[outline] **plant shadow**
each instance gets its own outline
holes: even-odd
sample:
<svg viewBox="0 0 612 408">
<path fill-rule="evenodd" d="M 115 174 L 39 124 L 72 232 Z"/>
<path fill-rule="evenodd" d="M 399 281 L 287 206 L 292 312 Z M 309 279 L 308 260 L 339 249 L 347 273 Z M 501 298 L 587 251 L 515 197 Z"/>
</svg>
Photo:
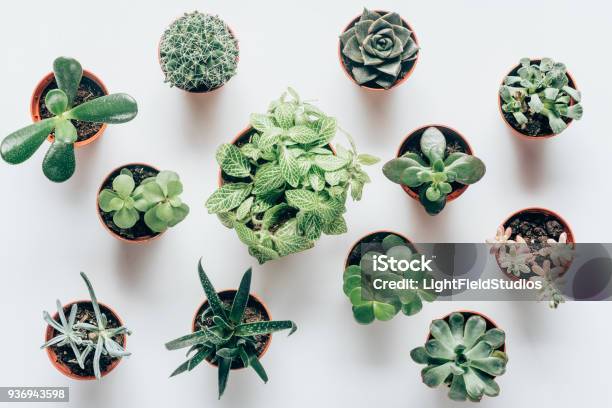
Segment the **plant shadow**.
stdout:
<svg viewBox="0 0 612 408">
<path fill-rule="evenodd" d="M 132 288 L 137 286 L 142 282 L 143 276 L 150 269 L 150 265 L 155 259 L 150 255 L 159 252 L 160 241 L 164 237 L 159 237 L 149 242 L 141 244 L 134 244 L 117 241 L 117 253 L 114 257 L 115 261 L 115 269 L 120 278 L 126 286 Z"/>
<path fill-rule="evenodd" d="M 509 132 L 513 139 L 514 147 L 520 159 L 519 174 L 522 182 L 525 187 L 530 190 L 536 190 L 541 186 L 546 174 L 546 153 L 549 149 L 541 140 L 524 140 L 515 136 Z"/>
<path fill-rule="evenodd" d="M 213 146 L 216 142 L 213 138 L 208 136 L 217 134 L 219 129 L 216 126 L 220 103 L 224 93 L 224 89 L 222 88 L 211 93 L 200 94 L 184 92 L 182 102 L 186 107 L 185 111 L 186 113 L 183 119 L 183 132 L 188 140 L 197 147 L 208 147 L 212 142 Z"/>
</svg>

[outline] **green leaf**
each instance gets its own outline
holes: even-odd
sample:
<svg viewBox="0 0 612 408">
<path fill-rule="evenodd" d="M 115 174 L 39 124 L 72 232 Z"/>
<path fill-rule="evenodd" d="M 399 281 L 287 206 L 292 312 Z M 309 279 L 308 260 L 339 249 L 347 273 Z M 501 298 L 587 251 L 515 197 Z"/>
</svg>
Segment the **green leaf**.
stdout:
<svg viewBox="0 0 612 408">
<path fill-rule="evenodd" d="M 293 155 L 284 147 L 282 147 L 280 153 L 279 162 L 281 174 L 286 181 L 293 187 L 298 187 L 300 180 L 300 167 L 297 161 Z"/>
<path fill-rule="evenodd" d="M 82 121 L 100 123 L 118 124 L 127 122 L 131 120 L 137 115 L 138 111 L 137 103 L 132 97 L 126 94 L 120 93 L 103 96 L 84 103 L 75 107 L 66 113 L 66 117 L 70 119 L 74 119 Z"/>
<path fill-rule="evenodd" d="M 314 243 L 305 237 L 297 235 L 274 235 L 273 239 L 276 245 L 276 247 L 280 256 L 285 256 L 290 254 L 300 252 L 312 248 L 314 245 Z"/>
<path fill-rule="evenodd" d="M 314 130 L 304 125 L 300 125 L 290 128 L 287 132 L 287 136 L 292 140 L 300 144 L 308 144 L 316 142 L 320 137 Z"/>
<path fill-rule="evenodd" d="M 234 298 L 233 301 L 229 317 L 231 322 L 235 324 L 240 324 L 242 320 L 249 298 L 249 296 L 251 281 L 252 270 L 253 269 L 249 268 L 242 277 L 241 282 Z"/>
<path fill-rule="evenodd" d="M 307 211 L 311 211 L 315 210 L 319 208 L 319 200 L 318 195 L 314 192 L 307 190 L 300 189 L 296 190 L 289 190 L 285 191 L 285 194 L 288 204 L 301 210 Z"/>
<path fill-rule="evenodd" d="M 290 129 L 294 125 L 294 121 L 295 105 L 291 103 L 282 103 L 274 110 L 274 117 L 279 126 L 284 129 Z"/>
<path fill-rule="evenodd" d="M 62 90 L 58 89 L 51 89 L 47 94 L 45 98 L 45 104 L 50 112 L 57 116 L 65 112 L 67 108 L 69 103 L 68 98 Z"/>
<path fill-rule="evenodd" d="M 227 174 L 234 177 L 244 178 L 250 176 L 251 165 L 249 161 L 241 152 L 239 148 L 230 144 L 228 145 L 223 145 L 224 152 L 221 164 L 222 170 Z"/>
<path fill-rule="evenodd" d="M 229 183 L 225 184 L 211 195 L 205 203 L 209 213 L 220 213 L 229 211 L 239 206 L 249 195 L 253 185 L 249 183 Z"/>
<path fill-rule="evenodd" d="M 458 158 L 449 165 L 446 169 L 447 172 L 454 172 L 456 176 L 455 180 L 460 183 L 465 184 L 473 184 L 480 180 L 484 175 L 486 171 L 486 167 L 482 161 L 474 156 L 469 155 L 465 155 Z"/>
<path fill-rule="evenodd" d="M 176 339 L 166 343 L 165 346 L 167 350 L 175 350 L 199 344 L 203 344 L 209 342 L 214 339 L 214 335 L 210 331 L 206 330 L 199 330 Z"/>
<path fill-rule="evenodd" d="M 361 324 L 367 324 L 372 323 L 375 319 L 372 302 L 368 302 L 363 304 L 354 306 L 352 307 L 353 315 L 356 321 Z"/>
<path fill-rule="evenodd" d="M 178 174 L 172 171 L 164 170 L 159 172 L 155 178 L 156 183 L 161 187 L 164 196 L 173 196 L 176 194 L 169 194 L 169 184 L 175 182 L 179 182 L 180 183 Z M 176 190 L 178 186 L 174 185 L 174 190 Z M 182 192 L 182 185 L 178 189 Z"/>
<path fill-rule="evenodd" d="M 262 150 L 267 150 L 280 142 L 283 131 L 280 127 L 272 127 L 267 129 L 262 133 L 257 142 L 257 146 Z"/>
<path fill-rule="evenodd" d="M 117 193 L 120 198 L 126 198 L 130 196 L 133 191 L 135 187 L 135 183 L 132 177 L 122 174 L 114 178 L 112 184 L 113 190 Z"/>
<path fill-rule="evenodd" d="M 338 216 L 327 224 L 323 224 L 323 232 L 328 235 L 339 235 L 343 234 L 347 232 L 347 227 L 346 222 L 342 216 Z"/>
<path fill-rule="evenodd" d="M 337 122 L 335 118 L 331 117 L 325 117 L 319 120 L 319 136 L 322 141 L 327 142 L 331 141 L 334 137 L 336 133 L 337 129 Z"/>
<path fill-rule="evenodd" d="M 113 218 L 113 223 L 118 227 L 124 229 L 128 229 L 134 226 L 139 218 L 139 214 L 137 210 L 133 208 L 127 208 L 123 207 L 118 211 L 114 213 Z"/>
<path fill-rule="evenodd" d="M 325 179 L 325 174 L 320 168 L 316 167 L 312 167 L 308 173 L 308 179 L 313 190 L 318 191 L 322 191 L 325 187 L 326 180 Z"/>
<path fill-rule="evenodd" d="M 55 140 L 47 152 L 42 164 L 43 172 L 48 179 L 55 182 L 61 182 L 65 181 L 71 177 L 75 170 L 76 164 L 73 144 L 68 144 Z"/>
<path fill-rule="evenodd" d="M 457 401 L 465 401 L 467 397 L 467 393 L 465 388 L 465 384 L 463 376 L 458 376 L 454 375 L 452 380 L 448 395 L 450 399 Z"/>
<path fill-rule="evenodd" d="M 109 189 L 105 189 L 100 192 L 98 198 L 98 202 L 100 209 L 104 212 L 110 212 L 115 210 L 114 206 L 110 205 L 112 200 L 118 198 L 116 193 Z"/>
<path fill-rule="evenodd" d="M 387 321 L 392 319 L 397 313 L 397 309 L 393 305 L 385 303 L 374 301 L 372 306 L 375 318 L 382 321 Z"/>
<path fill-rule="evenodd" d="M 218 295 L 209 279 L 204 270 L 202 264 L 202 258 L 198 263 L 198 272 L 200 279 L 200 281 L 206 295 L 209 304 L 215 316 L 218 316 L 225 319 L 227 318 L 223 305 Z"/>
<path fill-rule="evenodd" d="M 61 119 L 63 120 L 57 120 L 57 124 L 55 130 L 55 138 L 59 141 L 64 143 L 69 144 L 76 142 L 78 137 L 77 134 L 77 130 L 70 120 Z"/>
<path fill-rule="evenodd" d="M 452 351 L 457 344 L 451 332 L 450 328 L 448 324 L 445 320 L 439 319 L 433 321 L 430 326 L 430 332 L 432 336 L 443 344 Z"/>
<path fill-rule="evenodd" d="M 159 205 L 151 208 L 145 213 L 144 218 L 145 223 L 152 231 L 157 232 L 162 232 L 166 230 L 168 226 L 167 222 L 159 217 L 158 211 Z"/>
<path fill-rule="evenodd" d="M 145 199 L 150 203 L 158 203 L 165 200 L 165 195 L 163 191 L 161 186 L 156 182 L 150 182 L 145 184 L 141 184 L 142 186 L 142 193 Z"/>
<path fill-rule="evenodd" d="M 444 158 L 446 147 L 446 140 L 444 135 L 438 128 L 434 127 L 430 127 L 425 130 L 422 136 L 420 142 L 421 150 L 425 156 L 429 159 L 431 164 L 437 160 L 441 160 Z"/>
<path fill-rule="evenodd" d="M 262 227 L 264 230 L 268 230 L 281 220 L 286 213 L 291 207 L 285 203 L 280 203 L 271 208 L 265 212 L 262 222 Z"/>
<path fill-rule="evenodd" d="M 344 167 L 349 163 L 346 159 L 333 155 L 316 155 L 314 159 L 315 164 L 321 168 L 326 171 L 335 171 L 340 169 Z"/>
<path fill-rule="evenodd" d="M 251 196 L 244 201 L 242 203 L 238 208 L 236 211 L 236 219 L 239 220 L 243 220 L 247 218 L 250 214 L 251 209 L 254 201 L 254 197 Z"/>
<path fill-rule="evenodd" d="M 18 164 L 23 162 L 32 156 L 54 129 L 56 122 L 56 118 L 49 118 L 29 125 L 10 134 L 3 140 L 0 146 L 0 152 L 3 159 L 10 164 Z"/>
<path fill-rule="evenodd" d="M 280 166 L 273 163 L 267 163 L 259 168 L 254 179 L 254 187 L 252 192 L 254 195 L 258 195 L 281 188 L 285 183 L 285 179 L 282 174 Z"/>
<path fill-rule="evenodd" d="M 65 94 L 67 97 L 67 106 L 70 107 L 73 105 L 82 77 L 83 70 L 79 62 L 73 58 L 63 57 L 59 57 L 54 60 L 53 66 L 54 76 L 58 86 Z"/>
<path fill-rule="evenodd" d="M 252 336 L 259 335 L 268 334 L 279 331 L 290 329 L 289 335 L 293 334 L 297 329 L 297 325 L 293 321 L 286 320 L 282 321 L 263 321 L 251 323 L 246 323 L 239 325 L 236 329 L 235 334 L 238 336 Z"/>
<path fill-rule="evenodd" d="M 358 163 L 364 165 L 373 165 L 379 162 L 380 158 L 367 154 L 358 154 L 357 159 Z"/>
<path fill-rule="evenodd" d="M 230 359 L 220 358 L 218 362 L 218 399 L 220 399 L 224 392 L 226 387 L 231 367 L 232 360 Z"/>
<path fill-rule="evenodd" d="M 250 365 L 257 374 L 262 380 L 266 384 L 268 380 L 268 377 L 265 371 L 258 358 L 255 354 L 254 354 L 250 356 L 249 363 Z"/>
<path fill-rule="evenodd" d="M 464 330 L 464 344 L 467 349 L 471 348 L 476 342 L 485 332 L 486 327 L 486 323 L 482 316 L 474 315 L 467 319 Z"/>
<path fill-rule="evenodd" d="M 156 216 L 167 225 L 168 222 L 172 220 L 174 214 L 173 213 L 173 209 L 170 203 L 166 202 L 162 202 L 164 203 L 160 203 L 155 207 L 156 209 Z"/>
<path fill-rule="evenodd" d="M 433 388 L 439 386 L 451 373 L 451 365 L 455 363 L 448 362 L 439 366 L 429 366 L 424 369 L 422 373 L 422 379 L 424 383 L 428 386 Z"/>
<path fill-rule="evenodd" d="M 269 115 L 253 113 L 250 117 L 250 123 L 252 127 L 261 132 L 263 132 L 270 128 L 275 127 L 275 125 L 272 119 Z"/>
<path fill-rule="evenodd" d="M 172 220 L 168 222 L 168 227 L 173 227 L 179 223 L 184 220 L 189 213 L 189 207 L 185 204 L 184 203 L 177 207 L 173 207 L 173 216 Z"/>
<path fill-rule="evenodd" d="M 300 233 L 310 240 L 317 240 L 320 236 L 322 232 L 322 221 L 320 217 L 316 212 L 312 211 L 300 211 L 297 215 L 297 226 Z"/>
</svg>

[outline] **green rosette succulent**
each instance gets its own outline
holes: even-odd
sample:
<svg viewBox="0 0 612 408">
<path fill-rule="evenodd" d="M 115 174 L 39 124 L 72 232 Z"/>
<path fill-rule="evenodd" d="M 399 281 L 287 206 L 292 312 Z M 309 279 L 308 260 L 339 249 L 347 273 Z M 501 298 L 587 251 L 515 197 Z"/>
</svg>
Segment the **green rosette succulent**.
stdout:
<svg viewBox="0 0 612 408">
<path fill-rule="evenodd" d="M 430 328 L 431 339 L 427 341 L 424 347 L 417 347 L 411 351 L 411 357 L 417 363 L 427 365 L 421 372 L 423 382 L 428 386 L 434 388 L 444 383 L 450 387 L 448 395 L 450 399 L 461 401 L 480 401 L 484 395 L 493 397 L 499 395 L 500 389 L 494 378 L 505 373 L 508 357 L 501 349 L 505 342 L 505 332 L 497 328 L 486 329 L 487 324 L 484 318 L 478 315 L 471 315 L 466 321 L 463 313 L 454 312 L 446 320 L 440 319 L 432 321 Z"/>
<path fill-rule="evenodd" d="M 342 54 L 350 63 L 349 67 L 352 75 L 359 85 L 371 83 L 381 88 L 388 89 L 399 80 L 401 76 L 407 74 L 401 70 L 408 63 L 416 59 L 419 48 L 409 29 L 405 27 L 400 16 L 394 12 L 383 15 L 365 8 L 359 20 L 341 35 Z"/>
</svg>

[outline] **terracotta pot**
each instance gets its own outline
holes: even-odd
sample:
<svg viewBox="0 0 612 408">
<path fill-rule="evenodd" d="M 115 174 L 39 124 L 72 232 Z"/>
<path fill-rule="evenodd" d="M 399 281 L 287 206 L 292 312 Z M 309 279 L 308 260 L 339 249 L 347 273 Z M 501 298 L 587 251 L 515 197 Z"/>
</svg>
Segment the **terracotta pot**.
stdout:
<svg viewBox="0 0 612 408">
<path fill-rule="evenodd" d="M 515 129 L 506 119 L 502 107 L 503 102 L 498 90 L 497 96 L 498 102 L 498 109 L 504 123 L 510 131 L 513 134 L 525 140 L 549 139 L 550 138 L 559 135 L 552 133 L 543 135 L 535 136 L 528 135 L 523 133 L 519 130 Z M 517 64 L 505 75 L 501 82 L 500 87 L 504 85 L 505 78 L 514 72 L 518 68 L 520 67 L 520 64 Z M 567 78 L 568 76 L 570 86 L 576 87 L 576 83 L 573 77 L 570 72 L 566 72 Z M 541 57 L 540 59 L 531 59 L 532 63 L 541 61 Z M 568 128 L 574 120 L 571 118 L 567 124 Z M 570 98 L 570 105 L 573 105 L 575 102 L 573 98 Z"/>
<path fill-rule="evenodd" d="M 344 73 L 353 83 L 364 89 L 372 91 L 388 91 L 404 83 L 412 74 L 418 62 L 420 51 L 417 52 L 417 56 L 409 70 L 404 76 L 404 77 L 398 80 L 390 87 L 386 89 L 381 87 L 372 87 L 358 84 L 348 70 L 343 60 L 342 47 L 341 41 L 339 38 L 338 49 L 338 57 Z M 412 38 L 418 46 L 419 44 L 417 37 L 414 31 L 404 18 L 400 17 L 404 26 L 412 32 Z M 342 30 L 342 34 L 349 29 L 361 18 L 361 14 L 359 14 L 351 20 L 351 22 Z M 379 10 L 373 10 L 382 15 L 387 14 L 387 11 Z"/>
<path fill-rule="evenodd" d="M 462 309 L 448 314 L 441 318 L 441 320 L 446 320 L 448 323 L 448 319 L 452 313 L 462 313 L 464 316 L 466 321 L 472 315 L 477 315 L 481 317 L 486 321 L 487 325 L 486 330 L 493 328 L 500 328 L 492 319 L 485 315 L 479 312 L 468 310 Z M 506 354 L 506 341 L 499 349 Z M 430 332 L 425 340 L 427 341 L 431 340 L 433 337 Z"/>
<path fill-rule="evenodd" d="M 266 321 L 271 321 L 271 315 L 266 305 L 259 297 L 251 293 L 249 295 L 249 300 L 248 304 L 252 303 L 267 317 Z M 204 300 L 197 309 L 192 320 L 192 332 L 197 332 L 197 322 L 201 312 L 208 307 L 208 300 Z M 235 289 L 228 289 L 217 292 L 219 296 L 223 299 L 223 297 L 231 297 L 232 300 L 237 292 Z M 262 351 L 257 357 L 261 359 L 268 349 L 272 340 L 272 334 L 268 334 L 268 339 Z M 213 363 L 205 359 L 209 364 L 217 368 L 218 363 Z M 239 370 L 245 367 L 239 367 L 230 369 L 234 370 Z"/>
<path fill-rule="evenodd" d="M 360 238 L 352 245 L 345 258 L 344 269 L 346 269 L 349 265 L 349 259 L 352 252 L 362 243 L 367 243 L 372 241 L 370 241 L 375 235 L 382 234 L 390 234 L 395 235 L 405 240 L 408 245 L 415 247 L 411 240 L 402 234 L 394 231 L 386 230 L 379 230 L 368 234 Z"/>
<path fill-rule="evenodd" d="M 510 220 L 519 215 L 523 213 L 542 213 L 546 215 L 550 216 L 556 219 L 563 227 L 564 231 L 567 235 L 567 243 L 575 243 L 574 235 L 568 223 L 560 215 L 553 211 L 545 208 L 539 207 L 529 207 L 515 212 L 506 218 L 501 225 L 504 229 L 506 229 Z M 517 280 L 522 279 L 512 274 L 507 272 L 504 268 L 501 267 L 499 257 L 499 251 L 495 255 L 498 265 L 502 272 L 512 280 Z"/>
<path fill-rule="evenodd" d="M 95 380 L 96 376 L 80 376 L 72 372 L 68 366 L 62 364 L 52 347 L 47 347 L 46 349 L 49 359 L 54 367 L 60 372 L 71 379 L 78 380 Z M 118 321 L 120 326 L 123 326 L 123 322 L 117 313 L 110 307 L 102 303 L 98 302 L 101 310 L 106 314 L 110 314 Z M 122 359 L 117 357 L 105 370 L 101 372 L 102 377 L 108 375 L 111 371 L 115 369 Z M 67 314 L 74 303 L 79 304 L 84 303 L 91 304 L 91 300 L 77 300 L 69 303 L 63 306 L 65 315 Z M 48 324 L 45 333 L 45 342 L 49 341 L 52 338 L 54 329 Z M 124 335 L 122 345 L 125 349 L 127 342 L 127 335 Z M 60 319 L 57 312 L 51 317 L 55 320 Z"/>
<path fill-rule="evenodd" d="M 159 169 L 155 168 L 155 167 L 145 163 L 137 163 L 130 163 L 117 167 L 107 174 L 100 186 L 97 192 L 95 201 L 96 211 L 100 222 L 106 231 L 112 236 L 120 241 L 132 244 L 138 244 L 147 243 L 161 236 L 166 231 L 142 237 L 132 240 L 121 236 L 107 226 L 102 217 L 102 211 L 99 206 L 98 201 L 98 197 L 100 193 L 104 188 L 104 186 L 114 173 L 118 173 L 120 170 L 129 166 L 136 166 L 147 167 L 159 172 Z M 145 216 L 141 213 L 141 217 Z"/>
<path fill-rule="evenodd" d="M 180 90 L 188 93 L 197 94 L 211 93 L 216 91 L 222 88 L 227 82 L 226 82 L 212 89 L 202 90 L 190 90 L 184 89 L 174 85 L 174 87 Z M 161 63 L 161 56 L 160 51 L 161 43 L 163 39 L 163 34 L 158 43 L 157 51 L 158 61 L 163 74 L 166 75 L 166 74 Z M 226 25 L 230 34 L 236 41 L 237 48 L 239 52 L 239 43 L 234 31 L 227 25 Z M 174 19 L 170 26 L 176 22 L 180 17 Z M 240 62 L 239 61 L 239 53 L 236 59 L 236 63 Z"/>
<path fill-rule="evenodd" d="M 404 147 L 407 143 L 409 139 L 423 133 L 428 127 L 435 127 L 442 131 L 447 137 L 446 133 L 450 133 L 457 137 L 466 147 L 466 154 L 473 155 L 473 150 L 467 140 L 463 136 L 463 135 L 453 128 L 444 125 L 434 124 L 429 124 L 431 125 L 422 126 L 409 133 L 402 142 L 397 152 L 396 157 L 400 157 L 405 152 Z M 456 199 L 466 191 L 469 185 L 462 185 L 461 187 L 453 191 L 449 194 L 447 196 L 446 202 L 448 203 Z M 401 185 L 402 189 L 413 199 L 420 203 L 419 197 L 418 193 L 405 185 Z"/>
<path fill-rule="evenodd" d="M 53 72 L 50 72 L 41 79 L 37 85 L 31 97 L 30 110 L 32 120 L 35 122 L 42 120 L 39 105 L 44 91 L 55 79 Z M 106 130 L 107 124 L 102 124 L 102 126 L 98 132 L 86 140 L 74 142 L 75 147 L 82 147 L 91 143 L 98 139 L 104 132 Z M 108 90 L 99 77 L 87 70 L 83 70 L 83 77 L 86 77 L 96 83 L 103 91 L 105 95 L 109 94 Z M 54 136 L 50 134 L 48 137 L 48 141 L 52 142 L 54 140 Z"/>
</svg>

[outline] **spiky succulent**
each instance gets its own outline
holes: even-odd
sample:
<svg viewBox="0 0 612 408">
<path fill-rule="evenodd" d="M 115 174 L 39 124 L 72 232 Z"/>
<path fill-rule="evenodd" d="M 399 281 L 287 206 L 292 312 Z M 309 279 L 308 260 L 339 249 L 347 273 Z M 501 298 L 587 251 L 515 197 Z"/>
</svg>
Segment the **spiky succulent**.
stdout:
<svg viewBox="0 0 612 408">
<path fill-rule="evenodd" d="M 521 129 L 525 129 L 534 115 L 542 115 L 547 118 L 553 133 L 557 134 L 563 131 L 567 126 L 566 122 L 563 118 L 580 120 L 583 114 L 583 109 L 580 103 L 581 97 L 580 92 L 570 86 L 566 70 L 566 66 L 562 63 L 555 62 L 549 58 L 543 58 L 538 65 L 528 58 L 523 58 L 520 62 L 520 67 L 515 75 L 507 76 L 499 91 L 503 102 L 502 107 L 504 112 L 512 113 Z"/>
<path fill-rule="evenodd" d="M 478 315 L 472 315 L 465 321 L 464 313 L 456 312 L 448 316 L 448 321 L 441 319 L 432 321 L 430 328 L 430 333 L 433 338 L 427 341 L 424 347 L 417 347 L 411 351 L 411 357 L 416 363 L 427 365 L 421 372 L 423 382 L 428 386 L 434 388 L 444 383 L 450 387 L 448 395 L 452 400 L 464 401 L 468 399 L 472 401 L 480 401 L 484 395 L 491 396 L 498 396 L 500 389 L 494 378 L 504 374 L 508 360 L 507 356 L 501 349 L 505 342 L 505 332 L 497 328 L 486 329 L 487 324 L 484 318 Z"/>
<path fill-rule="evenodd" d="M 100 367 L 100 359 L 102 355 L 108 355 L 113 358 L 120 358 L 131 355 L 116 340 L 118 336 L 132 334 L 125 326 L 109 328 L 107 316 L 101 312 L 94 290 L 86 274 L 81 271 L 81 275 L 87 286 L 96 320 L 96 325 L 91 324 L 83 321 L 75 322 L 78 310 L 78 306 L 74 304 L 71 309 L 68 319 L 66 319 L 61 302 L 57 300 L 57 308 L 60 322 L 54 321 L 47 312 L 42 313 L 44 320 L 60 334 L 44 344 L 42 348 L 70 344 L 80 368 L 84 368 L 84 363 L 91 350 L 95 350 L 92 362 L 95 377 L 99 379 L 103 376 Z"/>
<path fill-rule="evenodd" d="M 451 193 L 453 189 L 451 183 L 455 182 L 466 185 L 477 183 L 484 176 L 486 168 L 483 162 L 475 156 L 460 152 L 454 152 L 447 155 L 446 148 L 446 139 L 443 133 L 436 127 L 428 127 L 421 136 L 420 145 L 422 156 L 413 152 L 406 152 L 401 157 L 393 159 L 384 165 L 383 172 L 387 178 L 393 182 L 418 190 L 419 200 L 430 215 L 438 214 L 445 207 L 447 195 Z"/>
<path fill-rule="evenodd" d="M 202 329 L 169 342 L 165 345 L 168 350 L 174 350 L 189 347 L 187 360 L 174 371 L 171 376 L 190 371 L 203 361 L 206 360 L 218 366 L 218 393 L 219 399 L 223 395 L 233 362 L 238 361 L 245 367 L 251 367 L 264 382 L 268 382 L 268 377 L 260 362 L 256 347 L 257 339 L 253 336 L 267 335 L 278 331 L 290 329 L 289 336 L 297 330 L 296 324 L 290 320 L 245 322 L 245 311 L 250 297 L 251 269 L 247 270 L 243 276 L 239 287 L 235 294 L 230 307 L 225 304 L 218 295 L 199 261 L 198 270 L 201 283 L 207 298 L 208 307 L 200 317 L 212 319 L 212 326 L 203 326 Z"/>
<path fill-rule="evenodd" d="M 162 37 L 159 50 L 162 69 L 166 77 L 165 81 L 176 87 L 189 91 L 208 91 L 219 87 L 227 82 L 236 72 L 239 52 L 237 42 L 224 21 L 216 16 L 195 11 L 185 14 L 176 20 L 167 28 Z"/>
<path fill-rule="evenodd" d="M 73 106 L 82 76 L 83 71 L 79 62 L 72 58 L 60 57 L 53 62 L 53 69 L 58 88 L 50 90 L 45 97 L 45 103 L 48 109 L 54 116 L 34 123 L 16 131 L 4 138 L 0 147 L 0 152 L 3 159 L 10 164 L 18 164 L 24 162 L 32 156 L 53 131 L 54 140 L 46 154 L 42 164 L 43 172 L 48 179 L 55 182 L 64 182 L 73 175 L 76 165 L 74 150 L 74 144 L 77 140 L 77 130 L 72 121 L 76 120 L 88 122 L 116 124 L 131 121 L 137 114 L 138 110 L 136 101 L 129 95 L 120 93 L 103 96 L 81 104 L 77 106 Z"/>
<path fill-rule="evenodd" d="M 113 213 L 113 222 L 117 227 L 125 229 L 133 227 L 140 218 L 140 213 L 144 213 L 144 222 L 153 232 L 163 232 L 169 227 L 173 227 L 184 219 L 189 214 L 189 207 L 181 201 L 180 195 L 184 189 L 177 173 L 170 171 L 161 171 L 154 177 L 146 178 L 136 187 L 132 172 L 125 167 L 117 177 L 113 178 L 112 189 L 105 189 L 100 192 L 98 199 L 100 209 L 104 212 Z"/>
<path fill-rule="evenodd" d="M 397 13 L 393 12 L 382 15 L 374 11 L 365 8 L 359 20 L 341 35 L 342 53 L 350 62 L 350 68 L 353 78 L 361 85 L 371 83 L 386 89 L 390 87 L 399 80 L 404 65 L 416 59 L 419 48 L 409 29 L 403 25 L 402 19 Z"/>
<path fill-rule="evenodd" d="M 408 316 L 416 314 L 422 309 L 423 301 L 432 302 L 436 297 L 435 293 L 422 289 L 424 280 L 430 278 L 426 272 L 416 271 L 395 271 L 391 270 L 384 272 L 374 271 L 374 257 L 384 255 L 398 262 L 402 260 L 410 261 L 419 257 L 407 244 L 404 239 L 394 234 L 387 234 L 382 241 L 380 251 L 371 250 L 362 255 L 358 264 L 350 265 L 345 269 L 343 276 L 343 290 L 345 294 L 351 301 L 354 319 L 360 324 L 370 324 L 375 320 L 386 321 L 390 320 L 401 310 L 403 314 Z M 381 290 L 376 290 L 372 282 L 376 277 L 388 281 L 398 281 L 409 278 L 418 283 L 419 289 Z"/>
<path fill-rule="evenodd" d="M 235 144 L 223 144 L 217 151 L 216 158 L 223 172 L 224 184 L 207 199 L 206 206 L 209 212 L 217 214 L 225 226 L 235 229 L 241 241 L 248 245 L 250 254 L 257 258 L 260 263 L 311 248 L 322 234 L 335 235 L 347 232 L 346 222 L 343 217 L 348 190 L 354 200 L 360 200 L 364 185 L 371 180 L 360 166 L 375 164 L 379 159 L 366 154 L 358 154 L 350 135 L 351 151 L 336 144 L 336 155 L 330 144 L 337 131 L 336 119 L 325 114 L 310 103 L 303 102 L 293 90 L 289 89 L 290 98 L 285 94 L 271 104 L 267 113 L 251 115 L 251 131 Z"/>
</svg>

